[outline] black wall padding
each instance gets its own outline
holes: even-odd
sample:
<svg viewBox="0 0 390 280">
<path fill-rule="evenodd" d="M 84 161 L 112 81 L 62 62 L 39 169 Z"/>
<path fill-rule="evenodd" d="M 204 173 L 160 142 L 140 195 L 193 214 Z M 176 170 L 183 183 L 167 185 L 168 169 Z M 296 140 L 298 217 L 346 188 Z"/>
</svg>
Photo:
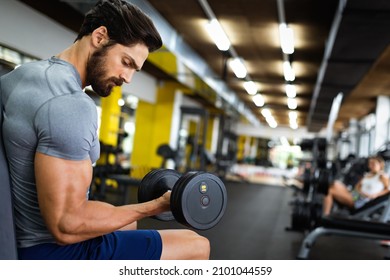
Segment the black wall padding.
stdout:
<svg viewBox="0 0 390 280">
<path fill-rule="evenodd" d="M 15 234 L 13 216 L 13 211 L 11 191 L 9 174 L 8 170 L 8 166 L 4 150 L 3 141 L 2 128 L 3 110 L 1 94 L 0 92 L 0 160 L 0 260 L 8 260 L 17 259 L 17 255 Z"/>
</svg>

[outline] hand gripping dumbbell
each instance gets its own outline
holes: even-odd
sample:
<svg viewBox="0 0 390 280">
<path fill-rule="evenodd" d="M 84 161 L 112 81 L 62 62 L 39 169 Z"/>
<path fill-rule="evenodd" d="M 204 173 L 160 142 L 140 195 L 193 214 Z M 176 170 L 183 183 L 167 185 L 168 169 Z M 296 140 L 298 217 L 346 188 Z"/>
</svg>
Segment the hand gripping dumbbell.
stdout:
<svg viewBox="0 0 390 280">
<path fill-rule="evenodd" d="M 142 180 L 138 190 L 138 200 L 140 203 L 150 201 L 159 197 L 169 190 L 172 191 L 170 201 L 171 206 L 171 211 L 165 212 L 153 217 L 163 221 L 168 221 L 176 219 L 179 223 L 198 230 L 206 230 L 215 226 L 221 219 L 226 209 L 227 199 L 227 194 L 226 189 L 222 181 L 216 176 L 212 174 L 204 172 L 189 172 L 183 175 L 174 170 L 168 169 L 156 169 L 148 173 Z"/>
</svg>

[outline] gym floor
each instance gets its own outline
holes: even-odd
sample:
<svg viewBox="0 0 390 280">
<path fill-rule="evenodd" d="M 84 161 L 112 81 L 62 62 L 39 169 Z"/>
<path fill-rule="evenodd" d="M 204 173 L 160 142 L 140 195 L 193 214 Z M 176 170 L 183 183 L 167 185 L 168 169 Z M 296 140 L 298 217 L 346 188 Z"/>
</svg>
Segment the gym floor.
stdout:
<svg viewBox="0 0 390 280">
<path fill-rule="evenodd" d="M 296 259 L 301 243 L 304 237 L 304 233 L 285 230 L 290 226 L 291 212 L 290 203 L 293 199 L 293 189 L 281 186 L 226 181 L 225 183 L 228 194 L 228 201 L 226 213 L 218 225 L 208 231 L 199 231 L 199 233 L 209 238 L 211 245 L 211 259 L 218 260 L 285 260 Z M 390 252 L 388 248 L 380 247 L 378 240 L 337 236 L 322 236 L 317 241 L 311 251 L 309 259 L 332 260 L 382 260 Z M 172 228 L 185 228 L 175 221 L 165 222 L 150 218 L 139 221 L 139 228 L 167 229 Z M 135 202 L 137 188 L 132 187 L 130 193 L 130 201 Z"/>
</svg>

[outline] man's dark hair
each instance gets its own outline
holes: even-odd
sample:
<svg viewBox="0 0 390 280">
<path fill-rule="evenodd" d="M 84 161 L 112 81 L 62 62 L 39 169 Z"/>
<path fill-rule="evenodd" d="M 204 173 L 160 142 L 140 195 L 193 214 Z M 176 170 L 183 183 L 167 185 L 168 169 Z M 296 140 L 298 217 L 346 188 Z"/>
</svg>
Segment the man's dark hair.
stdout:
<svg viewBox="0 0 390 280">
<path fill-rule="evenodd" d="M 85 18 L 75 42 L 85 36 L 91 34 L 96 29 L 101 26 L 106 26 L 110 40 L 126 46 L 130 46 L 139 43 L 146 44 L 150 53 L 158 49 L 162 46 L 162 40 L 151 19 L 137 7 L 123 0 L 100 0 L 85 16 Z"/>
</svg>

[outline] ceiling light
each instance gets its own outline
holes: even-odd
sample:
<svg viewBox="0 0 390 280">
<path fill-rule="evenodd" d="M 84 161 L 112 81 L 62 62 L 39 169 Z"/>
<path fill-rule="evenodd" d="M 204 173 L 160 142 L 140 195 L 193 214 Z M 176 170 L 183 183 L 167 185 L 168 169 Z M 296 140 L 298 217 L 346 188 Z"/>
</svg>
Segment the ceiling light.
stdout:
<svg viewBox="0 0 390 280">
<path fill-rule="evenodd" d="M 121 98 L 117 101 L 119 106 L 121 107 L 125 105 L 125 103 L 124 99 Z"/>
<path fill-rule="evenodd" d="M 295 79 L 295 75 L 293 70 L 292 67 L 291 63 L 288 61 L 284 61 L 283 63 L 284 77 L 286 81 L 294 81 Z"/>
<path fill-rule="evenodd" d="M 276 128 L 277 127 L 277 123 L 274 118 L 270 118 L 272 119 L 267 119 L 267 121 L 268 125 L 272 128 Z"/>
<path fill-rule="evenodd" d="M 292 111 L 288 112 L 288 115 L 290 119 L 290 127 L 293 129 L 297 129 L 298 127 L 297 118 L 298 120 L 298 113 L 295 111 Z"/>
<path fill-rule="evenodd" d="M 245 81 L 244 84 L 244 88 L 246 89 L 247 93 L 251 95 L 255 95 L 257 93 L 258 89 L 256 84 L 252 81 Z"/>
<path fill-rule="evenodd" d="M 239 78 L 245 78 L 247 74 L 247 71 L 244 64 L 242 59 L 237 57 L 229 60 L 229 64 L 232 70 L 238 79 Z"/>
<path fill-rule="evenodd" d="M 296 120 L 297 118 L 297 112 L 295 111 L 291 111 L 290 110 L 289 115 L 290 120 Z"/>
<path fill-rule="evenodd" d="M 296 129 L 298 128 L 297 119 L 297 112 L 295 111 L 290 111 L 289 114 L 289 118 L 290 118 L 289 120 L 290 126 L 292 129 Z"/>
<path fill-rule="evenodd" d="M 287 104 L 289 109 L 294 110 L 297 108 L 297 103 L 296 99 L 292 98 L 288 98 Z"/>
<path fill-rule="evenodd" d="M 269 109 L 265 108 L 261 110 L 261 113 L 266 120 L 268 124 L 271 128 L 275 128 L 277 127 L 277 123 L 273 116 L 272 115 L 271 111 Z"/>
<path fill-rule="evenodd" d="M 252 99 L 255 104 L 257 107 L 261 107 L 264 106 L 264 102 L 265 104 L 263 96 L 260 94 L 256 94 Z"/>
<path fill-rule="evenodd" d="M 298 124 L 295 122 L 291 122 L 290 120 L 290 128 L 294 129 L 294 130 L 298 128 Z"/>
<path fill-rule="evenodd" d="M 267 118 L 271 116 L 272 116 L 271 111 L 269 109 L 265 108 L 261 110 L 261 115 L 262 113 L 263 117 Z"/>
<path fill-rule="evenodd" d="M 293 98 L 296 97 L 296 90 L 295 85 L 290 84 L 286 84 L 285 87 L 286 94 L 289 98 Z"/>
<path fill-rule="evenodd" d="M 219 23 L 216 19 L 212 19 L 207 23 L 206 28 L 207 31 L 219 50 L 223 51 L 227 51 L 230 47 L 230 42 L 222 28 Z"/>
<path fill-rule="evenodd" d="M 293 30 L 284 23 L 283 23 L 279 25 L 279 29 L 280 39 L 282 51 L 286 54 L 292 54 L 294 51 L 294 41 Z"/>
</svg>

